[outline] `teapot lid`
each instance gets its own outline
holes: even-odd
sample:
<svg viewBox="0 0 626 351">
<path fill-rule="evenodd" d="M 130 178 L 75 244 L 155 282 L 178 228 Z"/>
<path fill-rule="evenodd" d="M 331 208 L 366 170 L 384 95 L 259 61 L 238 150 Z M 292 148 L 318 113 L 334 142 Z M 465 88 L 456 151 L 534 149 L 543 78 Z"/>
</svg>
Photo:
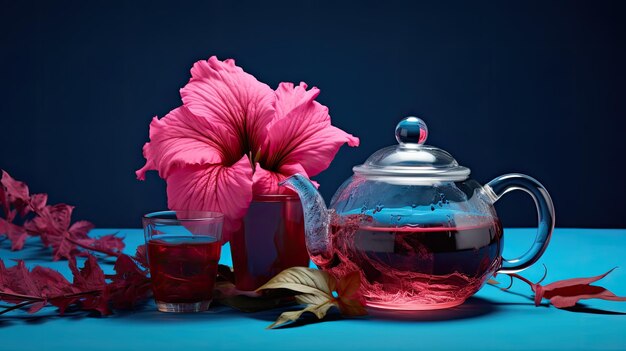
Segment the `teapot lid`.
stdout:
<svg viewBox="0 0 626 351">
<path fill-rule="evenodd" d="M 405 118 L 398 123 L 395 130 L 395 135 L 399 145 L 386 147 L 375 152 L 361 165 L 352 168 L 355 173 L 363 176 L 381 178 L 393 177 L 395 181 L 403 182 L 405 177 L 409 181 L 461 181 L 467 179 L 471 171 L 467 168 L 459 165 L 457 161 L 447 152 L 441 149 L 424 144 L 428 135 L 428 129 L 424 121 L 419 118 L 411 116 Z M 396 178 L 401 176 L 402 180 Z"/>
</svg>

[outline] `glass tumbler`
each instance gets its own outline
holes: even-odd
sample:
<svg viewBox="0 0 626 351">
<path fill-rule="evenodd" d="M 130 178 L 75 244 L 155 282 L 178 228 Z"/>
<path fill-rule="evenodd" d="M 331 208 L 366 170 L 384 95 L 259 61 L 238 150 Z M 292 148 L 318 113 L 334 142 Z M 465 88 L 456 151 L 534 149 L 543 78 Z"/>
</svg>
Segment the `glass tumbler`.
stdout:
<svg viewBox="0 0 626 351">
<path fill-rule="evenodd" d="M 143 225 L 153 292 L 158 310 L 162 312 L 193 312 L 206 311 L 211 303 L 221 249 L 223 218 L 221 213 L 201 211 L 162 211 L 146 214 L 143 218 Z"/>
<path fill-rule="evenodd" d="M 230 244 L 236 285 L 239 290 L 250 291 L 257 289 L 283 270 L 296 266 L 309 266 L 309 257 L 305 242 L 304 227 L 304 216 L 301 202 L 297 195 L 255 195 L 245 216 L 240 229 L 233 233 Z"/>
</svg>

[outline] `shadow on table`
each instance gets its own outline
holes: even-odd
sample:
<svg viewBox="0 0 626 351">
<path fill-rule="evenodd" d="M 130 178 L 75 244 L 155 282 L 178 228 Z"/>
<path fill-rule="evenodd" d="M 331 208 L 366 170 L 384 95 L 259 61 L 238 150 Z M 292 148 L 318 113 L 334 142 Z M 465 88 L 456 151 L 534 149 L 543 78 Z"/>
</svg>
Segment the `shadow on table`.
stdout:
<svg viewBox="0 0 626 351">
<path fill-rule="evenodd" d="M 48 307 L 44 310 L 36 314 L 32 315 L 28 314 L 24 311 L 17 311 L 11 315 L 4 315 L 0 316 L 0 328 L 7 327 L 18 324 L 27 325 L 38 325 L 57 320 L 77 321 L 87 319 L 99 319 L 113 321 L 117 320 L 126 322 L 149 323 L 159 323 L 166 322 L 187 323 L 206 322 L 211 320 L 210 315 L 219 315 L 219 319 L 230 318 L 240 318 L 246 314 L 224 306 L 211 307 L 209 311 L 198 313 L 166 313 L 158 312 L 153 302 L 149 302 L 139 306 L 132 310 L 115 310 L 113 314 L 108 316 L 100 316 L 99 312 L 83 311 L 79 310 L 71 311 L 67 311 L 64 315 L 60 316 L 57 309 Z"/>
<path fill-rule="evenodd" d="M 116 310 L 113 315 L 101 318 L 97 312 L 69 311 L 63 316 L 57 315 L 57 310 L 50 308 L 48 312 L 33 315 L 29 315 L 22 311 L 10 316 L 6 315 L 0 316 L 0 328 L 9 327 L 17 324 L 38 325 L 57 320 L 79 321 L 85 319 L 103 319 L 113 321 L 117 320 L 127 322 L 159 324 L 164 323 L 220 323 L 228 319 L 236 319 L 247 318 L 264 321 L 269 325 L 275 321 L 282 312 L 297 310 L 297 306 L 290 306 L 252 313 L 241 312 L 226 306 L 217 305 L 212 307 L 209 311 L 198 313 L 166 313 L 158 312 L 153 302 L 148 302 L 132 310 Z M 297 321 L 282 327 L 279 329 L 293 328 L 322 322 L 345 321 L 357 322 L 372 320 L 386 322 L 437 322 L 478 318 L 484 317 L 498 312 L 503 306 L 518 305 L 525 305 L 534 306 L 533 302 L 497 302 L 479 297 L 471 297 L 463 304 L 454 308 L 439 310 L 408 312 L 404 311 L 368 310 L 369 316 L 348 318 L 341 316 L 337 309 L 331 309 L 323 320 L 318 320 L 312 313 L 306 313 Z M 574 307 L 564 310 L 569 312 L 613 315 L 626 315 L 626 312 L 618 312 L 598 309 L 589 307 L 583 304 L 579 304 Z"/>
<path fill-rule="evenodd" d="M 206 322 L 211 321 L 211 316 L 215 316 L 221 320 L 228 318 L 240 318 L 248 314 L 238 311 L 226 306 L 212 306 L 208 311 L 192 313 L 165 313 L 157 311 L 156 306 L 152 303 L 148 303 L 138 310 L 120 311 L 116 311 L 116 313 L 108 318 L 144 323 L 159 323 L 166 322 L 187 323 Z"/>
<path fill-rule="evenodd" d="M 3 240 L 0 244 L 0 248 L 3 252 L 3 259 L 7 260 L 10 259 L 16 259 L 23 260 L 27 262 L 49 262 L 52 258 L 53 254 L 51 249 L 43 246 L 40 242 L 36 242 L 32 239 L 27 240 L 28 245 L 25 245 L 24 248 L 18 251 L 10 251 L 11 246 L 9 240 Z"/>
<path fill-rule="evenodd" d="M 376 309 L 367 309 L 371 318 L 396 321 L 400 320 L 409 321 L 417 321 L 430 322 L 456 320 L 482 317 L 497 312 L 499 306 L 491 301 L 480 297 L 469 297 L 464 304 L 455 307 L 446 309 L 419 311 L 400 311 Z"/>
<path fill-rule="evenodd" d="M 297 321 L 279 328 L 281 329 L 292 328 L 322 322 L 326 323 L 339 320 L 362 321 L 372 320 L 400 322 L 404 321 L 411 322 L 432 322 L 474 318 L 482 317 L 497 311 L 498 305 L 494 304 L 490 301 L 482 298 L 472 297 L 462 305 L 454 308 L 440 310 L 422 311 L 394 311 L 375 309 L 368 309 L 369 315 L 361 317 L 344 318 L 336 309 L 331 309 L 323 320 L 318 320 L 312 313 L 306 313 Z M 295 307 L 278 309 L 242 315 L 251 318 L 267 321 L 268 325 L 275 321 L 281 313 L 286 311 L 295 310 Z"/>
<path fill-rule="evenodd" d="M 98 313 L 94 313 L 79 311 L 71 311 L 62 316 L 58 316 L 55 309 L 51 309 L 48 313 L 32 315 L 21 312 L 17 315 L 0 317 L 0 328 L 9 326 L 19 323 L 37 325 L 60 319 L 69 320 L 80 320 L 88 318 L 101 318 L 109 320 L 117 320 L 134 323 L 169 323 L 173 322 L 179 323 L 201 323 L 222 322 L 226 319 L 234 319 L 249 318 L 264 321 L 269 325 L 275 321 L 282 312 L 294 310 L 298 308 L 297 306 L 288 306 L 259 312 L 249 313 L 241 312 L 226 306 L 214 305 L 209 311 L 200 313 L 166 313 L 158 312 L 154 303 L 150 302 L 129 311 L 117 310 L 114 314 L 107 317 L 100 317 Z M 495 312 L 498 307 L 487 300 L 481 298 L 471 297 L 465 304 L 452 309 L 433 311 L 422 311 L 418 313 L 410 314 L 399 312 L 371 311 L 369 316 L 349 318 L 342 317 L 336 309 L 330 309 L 324 320 L 320 321 L 312 314 L 306 313 L 297 321 L 281 328 L 292 328 L 320 322 L 329 322 L 342 320 L 359 321 L 372 319 L 377 320 L 410 321 L 440 321 L 480 317 Z"/>
<path fill-rule="evenodd" d="M 18 251 L 10 251 L 10 244 L 7 239 L 0 241 L 0 248 L 3 252 L 3 259 L 7 261 L 10 260 L 22 260 L 30 264 L 38 264 L 42 263 L 46 265 L 51 263 L 53 256 L 53 252 L 51 248 L 43 246 L 41 242 L 33 238 L 29 238 L 24 248 Z M 112 266 L 115 262 L 114 258 L 96 254 L 95 256 L 99 259 L 99 263 Z M 59 264 L 67 265 L 66 261 L 58 261 Z"/>
<path fill-rule="evenodd" d="M 17 324 L 30 325 L 39 325 L 57 320 L 64 320 L 79 321 L 88 318 L 101 318 L 98 312 L 92 311 L 68 311 L 63 315 L 58 315 L 57 309 L 49 308 L 49 313 L 43 312 L 31 315 L 24 312 L 15 312 L 19 315 L 4 315 L 0 316 L 0 328 L 9 327 Z"/>
</svg>

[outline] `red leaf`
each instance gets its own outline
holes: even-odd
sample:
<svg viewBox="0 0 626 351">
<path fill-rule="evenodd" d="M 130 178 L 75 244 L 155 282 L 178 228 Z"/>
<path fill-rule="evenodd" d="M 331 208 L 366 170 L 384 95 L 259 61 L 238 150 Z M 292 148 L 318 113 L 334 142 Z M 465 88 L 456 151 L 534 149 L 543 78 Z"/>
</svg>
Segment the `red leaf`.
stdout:
<svg viewBox="0 0 626 351">
<path fill-rule="evenodd" d="M 587 278 L 576 278 L 563 280 L 555 282 L 549 284 L 544 286 L 544 290 L 548 291 L 552 291 L 557 289 L 570 287 L 576 285 L 587 285 L 600 280 L 617 268 L 614 268 L 601 275 L 596 276 Z"/>
<path fill-rule="evenodd" d="M 115 234 L 111 234 L 96 238 L 89 238 L 83 239 L 73 240 L 74 243 L 83 248 L 87 250 L 80 253 L 81 256 L 86 256 L 90 254 L 89 251 L 103 253 L 107 255 L 116 257 L 120 255 L 125 245 L 122 238 L 115 236 Z"/>
<path fill-rule="evenodd" d="M 48 196 L 49 195 L 41 193 L 43 194 L 34 194 L 30 196 L 30 203 L 29 203 L 31 211 L 38 213 L 42 211 L 46 206 L 48 197 Z"/>
<path fill-rule="evenodd" d="M 53 260 L 56 261 L 62 258 L 71 259 L 77 253 L 74 251 L 77 251 L 74 244 L 69 241 L 70 236 L 69 232 L 65 232 L 59 237 L 52 237 L 54 241 L 52 241 L 53 253 L 54 253 Z"/>
<path fill-rule="evenodd" d="M 132 308 L 139 302 L 148 298 L 151 292 L 150 284 L 150 280 L 147 276 L 147 271 L 139 268 L 134 260 L 129 256 L 123 254 L 118 257 L 114 267 L 116 274 L 108 277 L 112 280 L 108 287 L 110 298 L 115 308 Z"/>
<path fill-rule="evenodd" d="M 73 211 L 74 207 L 66 204 L 57 204 L 50 206 L 46 206 L 39 215 L 42 221 L 40 222 L 41 226 L 40 230 L 48 234 L 59 234 L 67 231 L 70 225 L 71 215 Z M 42 234 L 42 240 L 43 238 L 43 232 Z"/>
<path fill-rule="evenodd" d="M 30 210 L 29 205 L 30 199 L 28 186 L 24 182 L 18 181 L 12 178 L 7 172 L 3 170 L 2 175 L 0 182 L 4 190 L 7 202 L 12 205 L 17 209 L 21 216 L 25 216 Z M 6 212 L 4 216 L 8 215 Z"/>
<path fill-rule="evenodd" d="M 37 312 L 47 305 L 47 301 L 42 301 L 32 304 L 28 311 L 28 313 L 32 314 Z"/>
<path fill-rule="evenodd" d="M 603 274 L 598 276 L 587 278 L 578 278 L 562 280 L 543 286 L 537 285 L 535 289 L 536 298 L 535 299 L 536 304 L 543 298 L 549 299 L 552 305 L 558 308 L 564 308 L 571 307 L 583 299 L 600 299 L 616 301 L 626 301 L 626 297 L 621 297 L 617 296 L 603 287 L 588 285 L 603 278 L 614 270 L 615 268 Z"/>
<path fill-rule="evenodd" d="M 94 240 L 94 242 L 92 245 L 95 249 L 106 250 L 119 253 L 123 250 L 125 246 L 123 238 L 119 237 L 114 234 L 105 235 Z"/>
<path fill-rule="evenodd" d="M 1 259 L 0 261 L 0 299 L 12 303 L 18 303 L 28 301 L 40 301 L 30 308 L 29 312 L 33 313 L 39 310 L 49 302 L 59 307 L 62 313 L 65 307 L 73 302 L 76 298 L 72 296 L 76 291 L 66 279 L 59 273 L 49 268 L 38 266 L 29 272 L 23 261 L 18 261 L 16 265 L 7 269 Z"/>
<path fill-rule="evenodd" d="M 5 219 L 9 220 L 7 221 L 12 221 L 13 219 L 10 215 L 10 205 L 8 200 L 7 195 L 2 184 L 0 184 L 0 205 L 3 211 Z"/>
<path fill-rule="evenodd" d="M 365 300 L 359 292 L 361 281 L 361 277 L 359 271 L 354 271 L 341 278 L 337 284 L 338 304 L 340 311 L 343 315 L 356 316 L 366 315 L 367 312 L 364 306 Z"/>
<path fill-rule="evenodd" d="M 37 266 L 31 270 L 31 276 L 38 287 L 40 294 L 48 298 L 51 298 L 78 292 L 63 275 L 56 271 L 46 267 L 41 266 Z"/>
<path fill-rule="evenodd" d="M 98 240 L 89 238 L 87 234 L 94 226 L 91 222 L 85 221 L 78 221 L 70 226 L 71 216 L 74 207 L 66 204 L 57 204 L 50 206 L 46 206 L 38 212 L 38 216 L 24 224 L 27 232 L 33 235 L 39 235 L 44 245 L 53 247 L 54 261 L 64 258 L 69 259 L 81 252 L 77 247 L 77 243 L 83 246 L 92 246 Z M 105 247 L 110 246 L 114 249 L 120 246 L 120 242 L 106 238 L 104 242 L 99 243 L 99 247 Z"/>
<path fill-rule="evenodd" d="M 599 299 L 615 301 L 626 301 L 626 297 L 617 296 L 610 291 L 602 287 L 596 286 L 582 286 L 575 289 L 571 295 L 556 295 L 550 298 L 550 302 L 557 308 L 564 308 L 571 307 L 583 299 Z"/>
<path fill-rule="evenodd" d="M 72 237 L 72 238 L 76 239 L 83 238 L 88 238 L 88 232 L 94 228 L 95 228 L 95 225 L 90 222 L 86 221 L 77 221 L 70 226 L 68 230 Z"/>
<path fill-rule="evenodd" d="M 41 298 L 39 290 L 30 275 L 30 273 L 22 260 L 19 260 L 15 266 L 9 268 L 5 268 L 4 263 L 0 259 L 0 290 L 5 293 L 28 296 L 37 298 Z M 18 303 L 24 301 L 23 298 L 8 296 L 2 296 L 2 300 L 12 303 Z"/>
<path fill-rule="evenodd" d="M 87 295 L 81 298 L 82 308 L 87 309 L 95 310 L 101 313 L 101 315 L 107 315 L 111 313 L 108 307 L 108 300 L 105 277 L 103 272 L 94 256 L 89 255 L 82 269 L 78 269 L 74 258 L 70 259 L 69 265 L 74 277 L 73 286 Z"/>
<path fill-rule="evenodd" d="M 67 307 L 78 300 L 78 297 L 74 296 L 74 294 L 80 292 L 69 283 L 65 277 L 58 272 L 48 268 L 40 266 L 36 266 L 31 272 L 33 279 L 41 285 L 41 289 L 42 295 L 46 297 L 48 302 L 59 308 L 60 315 L 61 313 L 62 315 Z M 30 311 L 34 308 L 30 308 L 29 313 L 35 313 Z"/>
<path fill-rule="evenodd" d="M 11 242 L 11 250 L 22 250 L 25 241 L 28 236 L 26 230 L 22 227 L 9 222 L 7 220 L 0 218 L 0 234 L 6 234 L 8 238 Z"/>
<path fill-rule="evenodd" d="M 73 207 L 65 204 L 58 204 L 56 205 L 44 207 L 40 212 L 37 217 L 25 223 L 24 226 L 30 233 L 40 235 L 41 239 L 45 246 L 51 246 L 55 248 L 59 246 L 65 233 L 67 232 Z"/>
</svg>

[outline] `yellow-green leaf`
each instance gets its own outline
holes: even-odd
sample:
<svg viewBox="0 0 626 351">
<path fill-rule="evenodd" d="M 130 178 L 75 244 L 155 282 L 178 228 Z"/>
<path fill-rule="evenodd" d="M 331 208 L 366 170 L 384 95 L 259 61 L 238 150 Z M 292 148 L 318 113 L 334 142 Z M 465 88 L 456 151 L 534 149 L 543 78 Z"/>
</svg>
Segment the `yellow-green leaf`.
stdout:
<svg viewBox="0 0 626 351">
<path fill-rule="evenodd" d="M 286 289 L 305 294 L 323 297 L 328 297 L 324 300 L 332 299 L 332 292 L 335 287 L 335 280 L 328 273 L 315 269 L 300 267 L 292 267 L 281 272 L 264 285 L 260 287 L 257 291 L 269 289 Z"/>
<path fill-rule="evenodd" d="M 499 285 L 500 283 L 496 280 L 492 279 L 488 279 L 487 284 L 494 285 Z"/>
<path fill-rule="evenodd" d="M 334 299 L 332 295 L 322 294 L 301 294 L 295 296 L 295 299 L 298 304 L 311 305 L 319 305 L 324 303 L 328 301 L 332 301 Z"/>
<path fill-rule="evenodd" d="M 331 301 L 327 302 L 319 305 L 309 305 L 305 308 L 301 310 L 293 311 L 283 312 L 274 323 L 267 327 L 269 329 L 279 327 L 284 325 L 295 321 L 301 317 L 304 312 L 310 312 L 316 315 L 317 319 L 323 319 L 330 308 L 336 304 Z"/>
<path fill-rule="evenodd" d="M 257 290 L 286 289 L 298 293 L 295 297 L 297 303 L 307 306 L 303 310 L 283 312 L 275 322 L 267 328 L 274 328 L 296 320 L 305 312 L 313 312 L 319 320 L 323 318 L 332 306 L 337 306 L 343 315 L 358 316 L 367 314 L 363 305 L 362 296 L 359 292 L 360 282 L 360 274 L 356 272 L 351 273 L 342 278 L 339 283 L 327 273 L 319 270 L 302 267 L 294 267 L 283 271 Z M 338 299 L 332 295 L 335 288 L 337 288 Z"/>
</svg>

